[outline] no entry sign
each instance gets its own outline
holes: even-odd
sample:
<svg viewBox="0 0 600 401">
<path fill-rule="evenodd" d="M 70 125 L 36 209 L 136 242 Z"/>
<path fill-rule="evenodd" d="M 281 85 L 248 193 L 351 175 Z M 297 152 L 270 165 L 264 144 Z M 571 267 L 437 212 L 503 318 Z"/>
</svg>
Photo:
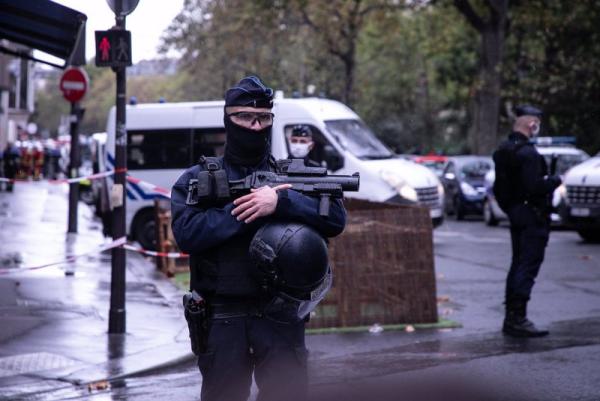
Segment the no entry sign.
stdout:
<svg viewBox="0 0 600 401">
<path fill-rule="evenodd" d="M 89 82 L 87 74 L 82 68 L 74 67 L 68 67 L 62 75 L 60 82 L 60 89 L 63 93 L 64 98 L 68 101 L 72 103 L 78 102 L 80 100 L 85 96 L 88 86 L 88 82 Z"/>
</svg>

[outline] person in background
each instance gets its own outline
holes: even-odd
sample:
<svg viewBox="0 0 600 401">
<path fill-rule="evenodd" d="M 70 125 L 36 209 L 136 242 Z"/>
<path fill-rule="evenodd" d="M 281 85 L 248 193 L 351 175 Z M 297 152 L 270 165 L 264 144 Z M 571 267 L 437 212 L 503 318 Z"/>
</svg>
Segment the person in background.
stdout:
<svg viewBox="0 0 600 401">
<path fill-rule="evenodd" d="M 11 180 L 15 179 L 19 168 L 20 162 L 20 153 L 18 148 L 13 144 L 9 142 L 3 152 L 4 176 Z M 13 181 L 6 182 L 6 190 L 12 193 L 13 189 Z"/>
<path fill-rule="evenodd" d="M 289 153 L 289 158 L 299 159 L 303 159 L 306 166 L 317 167 L 320 165 L 308 157 L 315 145 L 310 127 L 307 125 L 298 124 L 300 125 L 293 126 L 288 140 L 290 155 Z"/>
<path fill-rule="evenodd" d="M 512 261 L 506 281 L 505 298 L 506 315 L 503 324 L 503 332 L 509 336 L 520 337 L 539 337 L 547 335 L 549 331 L 539 329 L 527 318 L 527 304 L 530 300 L 532 289 L 542 263 L 550 232 L 550 198 L 562 180 L 557 176 L 549 176 L 547 164 L 530 140 L 537 136 L 540 130 L 542 111 L 532 106 L 525 105 L 516 108 L 516 119 L 511 133 L 494 154 L 496 177 L 494 185 L 494 193 L 499 204 L 509 217 L 512 249 Z"/>
</svg>

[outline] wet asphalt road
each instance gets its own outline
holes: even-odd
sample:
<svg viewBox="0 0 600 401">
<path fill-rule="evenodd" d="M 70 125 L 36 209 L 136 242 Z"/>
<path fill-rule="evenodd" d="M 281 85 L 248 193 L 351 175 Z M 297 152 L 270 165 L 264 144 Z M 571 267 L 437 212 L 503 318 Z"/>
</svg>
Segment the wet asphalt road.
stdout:
<svg viewBox="0 0 600 401">
<path fill-rule="evenodd" d="M 499 331 L 503 314 L 502 298 L 505 276 L 510 256 L 509 234 L 506 226 L 490 228 L 477 220 L 463 222 L 449 221 L 436 230 L 434 237 L 440 315 L 462 323 L 462 329 L 422 331 L 410 333 L 387 331 L 376 334 L 362 333 L 309 336 L 307 342 L 312 355 L 309 364 L 314 399 L 384 399 L 477 400 L 600 400 L 600 245 L 584 244 L 574 232 L 554 230 L 530 305 L 530 316 L 538 325 L 548 327 L 552 335 L 542 339 L 516 340 L 502 336 Z M 108 389 L 95 389 L 67 387 L 63 390 L 40 394 L 29 400 L 199 400 L 200 377 L 192 361 L 182 365 L 111 383 Z"/>
</svg>

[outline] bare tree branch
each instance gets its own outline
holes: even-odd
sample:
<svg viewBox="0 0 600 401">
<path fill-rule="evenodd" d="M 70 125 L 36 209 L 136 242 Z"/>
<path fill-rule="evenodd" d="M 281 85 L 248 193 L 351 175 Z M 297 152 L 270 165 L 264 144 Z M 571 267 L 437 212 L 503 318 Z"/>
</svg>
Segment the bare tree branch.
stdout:
<svg viewBox="0 0 600 401">
<path fill-rule="evenodd" d="M 484 29 L 485 25 L 485 21 L 477 14 L 468 0 L 453 0 L 456 8 L 464 15 L 467 20 L 476 30 L 480 32 Z"/>
</svg>

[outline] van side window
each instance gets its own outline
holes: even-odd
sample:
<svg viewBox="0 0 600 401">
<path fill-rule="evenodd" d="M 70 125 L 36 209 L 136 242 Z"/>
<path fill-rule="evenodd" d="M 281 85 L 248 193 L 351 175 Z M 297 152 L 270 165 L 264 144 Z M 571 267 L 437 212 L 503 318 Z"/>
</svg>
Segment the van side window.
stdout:
<svg viewBox="0 0 600 401">
<path fill-rule="evenodd" d="M 308 159 L 312 160 L 321 166 L 326 166 L 326 162 L 325 158 L 324 147 L 331 144 L 325 137 L 318 128 L 312 125 L 308 124 L 301 124 L 309 127 L 312 133 L 312 137 L 314 144 L 313 148 L 308 155 Z M 292 124 L 290 125 L 285 125 L 284 132 L 286 140 L 286 146 L 288 155 L 291 155 L 290 150 L 290 139 L 293 127 L 298 124 Z"/>
<path fill-rule="evenodd" d="M 201 155 L 202 156 L 212 157 L 219 156 L 223 156 L 226 137 L 226 133 L 223 127 L 218 128 L 209 128 L 205 129 L 195 128 L 193 138 L 193 163 L 197 163 Z"/>
<path fill-rule="evenodd" d="M 191 128 L 187 129 L 133 130 L 128 130 L 127 137 L 127 168 L 130 170 L 163 169 L 179 169 L 189 167 L 192 163 L 192 141 Z"/>
</svg>

